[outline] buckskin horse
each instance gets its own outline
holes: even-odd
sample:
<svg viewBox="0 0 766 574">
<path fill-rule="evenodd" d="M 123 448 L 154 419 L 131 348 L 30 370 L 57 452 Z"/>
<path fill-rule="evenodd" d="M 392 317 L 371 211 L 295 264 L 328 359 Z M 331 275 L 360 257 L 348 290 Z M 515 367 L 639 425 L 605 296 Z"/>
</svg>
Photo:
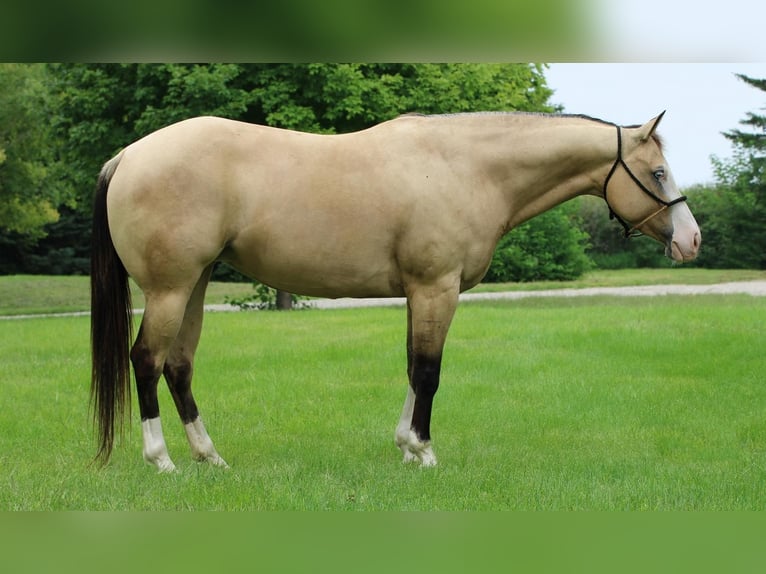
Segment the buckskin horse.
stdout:
<svg viewBox="0 0 766 574">
<path fill-rule="evenodd" d="M 288 292 L 321 297 L 406 297 L 408 391 L 394 437 L 406 460 L 435 466 L 430 429 L 433 399 L 438 387 L 443 346 L 461 292 L 475 286 L 484 276 L 498 240 L 519 224 L 577 195 L 600 195 L 629 236 L 642 232 L 663 244 L 667 255 L 679 263 L 695 258 L 701 242 L 700 231 L 671 174 L 656 130 L 663 114 L 642 125 L 626 127 L 584 116 L 516 113 L 471 113 L 435 116 L 406 115 L 358 132 L 339 135 L 316 135 L 212 117 L 193 118 L 165 127 L 129 145 L 102 167 L 94 201 L 91 283 L 92 403 L 100 441 L 96 459 L 106 463 L 130 405 L 130 364 L 135 374 L 145 460 L 161 472 L 175 470 L 163 436 L 157 394 L 158 381 L 163 374 L 183 423 L 194 459 L 226 467 L 203 425 L 191 388 L 194 357 L 202 327 L 204 295 L 215 261 L 223 261 L 263 283 Z M 133 338 L 129 275 L 145 293 L 145 310 L 135 342 Z"/>
</svg>

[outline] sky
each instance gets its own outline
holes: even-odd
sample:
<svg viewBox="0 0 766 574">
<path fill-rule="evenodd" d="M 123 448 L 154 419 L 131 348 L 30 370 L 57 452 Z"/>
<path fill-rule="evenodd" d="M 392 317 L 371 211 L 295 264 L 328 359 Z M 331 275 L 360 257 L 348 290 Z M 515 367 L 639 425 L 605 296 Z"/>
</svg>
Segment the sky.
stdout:
<svg viewBox="0 0 766 574">
<path fill-rule="evenodd" d="M 713 182 L 713 172 L 710 155 L 723 159 L 731 157 L 733 150 L 731 142 L 720 133 L 741 127 L 739 121 L 745 118 L 747 112 L 766 113 L 766 93 L 750 86 L 736 77 L 737 73 L 761 79 L 766 78 L 766 53 L 763 63 L 552 63 L 545 72 L 548 85 L 554 92 L 550 102 L 563 105 L 566 113 L 584 114 L 625 125 L 644 123 L 663 111 L 667 111 L 658 130 L 667 144 L 665 154 L 679 188 Z"/>
<path fill-rule="evenodd" d="M 766 20 L 766 3 L 756 0 L 729 0 L 713 2 L 685 0 L 576 0 L 580 5 L 584 23 L 589 23 L 595 32 L 596 49 L 608 56 L 611 61 L 720 62 L 766 62 L 766 44 L 763 33 Z"/>
</svg>

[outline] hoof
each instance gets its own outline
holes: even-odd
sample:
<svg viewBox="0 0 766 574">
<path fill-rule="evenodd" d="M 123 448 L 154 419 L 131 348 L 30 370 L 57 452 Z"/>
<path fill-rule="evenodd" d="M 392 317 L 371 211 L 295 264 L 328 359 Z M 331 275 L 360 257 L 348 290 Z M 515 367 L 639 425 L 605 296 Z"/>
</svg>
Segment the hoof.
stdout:
<svg viewBox="0 0 766 574">
<path fill-rule="evenodd" d="M 225 468 L 229 468 L 229 466 L 220 456 L 217 452 L 209 436 L 201 419 L 199 417 L 190 423 L 187 423 L 184 427 L 191 449 L 193 459 L 199 462 L 206 462 L 214 466 Z"/>
<path fill-rule="evenodd" d="M 195 460 L 200 463 L 207 463 L 214 466 L 225 469 L 230 469 L 230 467 L 223 458 L 216 453 L 214 455 L 206 456 L 194 457 L 194 461 Z"/>
<path fill-rule="evenodd" d="M 145 459 L 148 464 L 156 467 L 159 474 L 168 474 L 173 473 L 177 471 L 176 467 L 172 461 L 169 457 L 165 457 L 153 460 Z"/>
<path fill-rule="evenodd" d="M 415 462 L 419 462 L 422 467 L 432 467 L 437 465 L 437 460 L 433 452 L 430 441 L 420 441 L 412 430 L 408 430 L 406 433 L 397 433 L 396 440 L 397 445 L 403 453 L 403 463 L 407 464 Z"/>
</svg>

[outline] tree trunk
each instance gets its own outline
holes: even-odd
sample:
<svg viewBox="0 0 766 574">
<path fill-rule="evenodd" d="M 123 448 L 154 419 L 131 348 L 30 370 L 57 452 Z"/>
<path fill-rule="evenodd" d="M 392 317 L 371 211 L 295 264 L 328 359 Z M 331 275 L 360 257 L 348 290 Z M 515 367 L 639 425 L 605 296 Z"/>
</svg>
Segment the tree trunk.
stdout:
<svg viewBox="0 0 766 574">
<path fill-rule="evenodd" d="M 279 290 L 277 290 L 276 295 L 276 304 L 277 310 L 292 310 L 292 297 L 291 293 Z"/>
</svg>

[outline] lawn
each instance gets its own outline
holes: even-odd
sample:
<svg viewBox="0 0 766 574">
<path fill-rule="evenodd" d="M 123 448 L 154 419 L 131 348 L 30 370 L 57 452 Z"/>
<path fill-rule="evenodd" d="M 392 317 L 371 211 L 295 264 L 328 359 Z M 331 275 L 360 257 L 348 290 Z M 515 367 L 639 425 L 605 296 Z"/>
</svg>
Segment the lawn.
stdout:
<svg viewBox="0 0 766 574">
<path fill-rule="evenodd" d="M 729 281 L 766 280 L 766 271 L 754 270 L 712 270 L 680 267 L 658 269 L 635 269 L 589 272 L 578 280 L 565 282 L 546 281 L 523 283 L 480 284 L 471 292 L 534 290 L 562 288 L 606 287 L 676 283 L 697 284 L 710 284 Z M 52 313 L 88 311 L 90 305 L 89 278 L 84 276 L 73 277 L 32 276 L 0 276 L 0 315 Z M 226 297 L 241 297 L 254 292 L 250 283 L 233 283 L 211 282 L 206 293 L 206 304 L 224 303 Z M 143 308 L 143 295 L 132 282 L 134 307 Z"/>
<path fill-rule="evenodd" d="M 402 464 L 392 436 L 405 394 L 404 310 L 395 308 L 207 315 L 196 367 L 195 391 L 209 432 L 232 469 L 225 471 L 193 463 L 166 389 L 161 392 L 166 438 L 179 473 L 160 476 L 143 463 L 136 407 L 129 431 L 105 469 L 88 466 L 95 447 L 87 410 L 89 360 L 87 317 L 45 318 L 0 322 L 1 409 L 0 419 L 0 510 L 330 509 L 337 510 L 509 510 L 578 509 L 605 510 L 763 510 L 766 506 L 766 389 L 763 385 L 766 299 L 743 296 L 669 297 L 628 299 L 607 297 L 466 303 L 459 307 L 445 351 L 442 385 L 436 397 L 432 429 L 439 466 L 430 470 Z"/>
</svg>

